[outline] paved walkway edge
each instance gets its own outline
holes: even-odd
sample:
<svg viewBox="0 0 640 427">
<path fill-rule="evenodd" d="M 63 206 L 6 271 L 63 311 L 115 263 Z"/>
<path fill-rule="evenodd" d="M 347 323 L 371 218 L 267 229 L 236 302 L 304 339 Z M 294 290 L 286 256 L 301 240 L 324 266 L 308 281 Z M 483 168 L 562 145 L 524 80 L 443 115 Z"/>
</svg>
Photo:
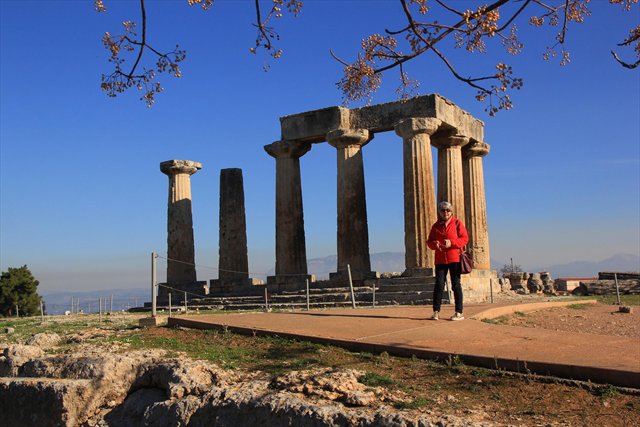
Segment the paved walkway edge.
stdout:
<svg viewBox="0 0 640 427">
<path fill-rule="evenodd" d="M 497 307 L 484 310 L 470 317 L 470 319 L 480 320 L 489 319 L 493 319 L 499 317 L 513 314 L 516 312 L 531 312 L 549 308 L 560 307 L 564 307 L 577 304 L 597 304 L 597 300 L 593 299 L 586 300 L 557 301 L 553 302 L 525 303 Z"/>
<path fill-rule="evenodd" d="M 427 350 L 399 345 L 391 346 L 390 345 L 315 336 L 228 325 L 219 323 L 203 322 L 192 319 L 171 317 L 168 321 L 169 326 L 180 326 L 195 329 L 210 329 L 234 332 L 240 334 L 252 336 L 276 336 L 338 346 L 352 351 L 376 353 L 386 352 L 391 355 L 405 357 L 415 356 L 424 359 L 444 361 L 453 356 L 457 356 L 467 365 L 499 370 L 504 370 L 526 374 L 529 373 L 613 385 L 622 387 L 639 388 L 640 384 L 640 373 L 631 371 L 620 370 L 590 366 L 579 366 L 495 357 Z"/>
</svg>

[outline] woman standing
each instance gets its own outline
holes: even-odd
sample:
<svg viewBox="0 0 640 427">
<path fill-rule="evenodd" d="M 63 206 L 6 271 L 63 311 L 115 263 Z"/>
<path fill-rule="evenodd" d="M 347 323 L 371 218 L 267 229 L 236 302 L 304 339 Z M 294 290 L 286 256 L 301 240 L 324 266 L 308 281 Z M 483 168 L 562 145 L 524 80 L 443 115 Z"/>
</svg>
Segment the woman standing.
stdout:
<svg viewBox="0 0 640 427">
<path fill-rule="evenodd" d="M 429 248 L 435 251 L 435 268 L 436 282 L 433 294 L 433 311 L 432 320 L 439 320 L 439 316 L 446 277 L 449 272 L 451 279 L 451 284 L 455 301 L 455 313 L 449 320 L 463 320 L 463 295 L 460 281 L 461 271 L 460 256 L 462 249 L 468 242 L 468 234 L 463 224 L 453 215 L 451 203 L 444 201 L 438 204 L 438 221 L 432 226 L 427 243 Z"/>
</svg>

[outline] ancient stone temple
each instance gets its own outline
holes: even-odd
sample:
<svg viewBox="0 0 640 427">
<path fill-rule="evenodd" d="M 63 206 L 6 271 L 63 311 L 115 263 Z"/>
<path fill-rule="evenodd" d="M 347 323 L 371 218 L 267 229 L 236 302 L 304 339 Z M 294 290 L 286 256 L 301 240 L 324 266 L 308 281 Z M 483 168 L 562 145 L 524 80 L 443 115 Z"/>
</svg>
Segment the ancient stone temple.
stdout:
<svg viewBox="0 0 640 427">
<path fill-rule="evenodd" d="M 276 161 L 276 274 L 272 281 L 304 281 L 307 271 L 299 159 L 310 151 L 312 144 L 327 142 L 337 150 L 337 271 L 331 274 L 332 279 L 343 280 L 349 264 L 354 281 L 374 277 L 376 273 L 371 271 L 364 176 L 364 150 L 378 132 L 394 131 L 401 138 L 404 169 L 405 264 L 404 277 L 429 277 L 433 275 L 433 254 L 425 245 L 431 225 L 436 221 L 436 206 L 438 201 L 447 200 L 453 204 L 456 216 L 464 222 L 469 231 L 470 241 L 468 246 L 475 258 L 476 270 L 462 280 L 470 290 L 487 285 L 490 277 L 489 246 L 482 158 L 490 151 L 484 140 L 484 124 L 443 97 L 433 94 L 407 100 L 352 109 L 337 106 L 281 117 L 281 139 L 264 148 Z M 431 147 L 437 148 L 437 181 L 435 176 Z"/>
<path fill-rule="evenodd" d="M 202 285 L 206 282 L 197 282 L 195 264 L 195 258 L 190 177 L 203 167 L 200 163 L 187 160 L 171 160 L 160 163 L 160 171 L 169 177 L 168 200 L 167 225 L 167 276 L 165 285 L 183 291 L 197 291 L 202 294 Z M 168 291 L 166 287 L 161 286 L 159 290 L 159 296 L 166 296 Z M 183 299 L 183 294 L 178 296 Z"/>
</svg>

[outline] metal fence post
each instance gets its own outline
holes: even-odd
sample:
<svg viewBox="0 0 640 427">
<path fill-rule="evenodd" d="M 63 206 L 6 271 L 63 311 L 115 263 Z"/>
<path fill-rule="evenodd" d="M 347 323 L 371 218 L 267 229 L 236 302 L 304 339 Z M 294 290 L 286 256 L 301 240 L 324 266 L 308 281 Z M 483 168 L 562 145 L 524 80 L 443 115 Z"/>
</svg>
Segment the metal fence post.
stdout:
<svg viewBox="0 0 640 427">
<path fill-rule="evenodd" d="M 373 295 L 372 298 L 372 306 L 375 307 L 376 305 L 376 284 L 374 281 L 372 288 Z"/>
<path fill-rule="evenodd" d="M 171 297 L 172 295 L 169 291 L 168 296 L 168 307 L 169 311 L 168 316 L 171 317 L 172 307 L 172 299 Z"/>
<path fill-rule="evenodd" d="M 187 302 L 187 293 L 185 290 L 184 295 L 184 309 L 186 315 L 187 312 L 187 307 L 188 309 Z"/>
<path fill-rule="evenodd" d="M 355 298 L 352 280 L 351 269 L 350 271 L 350 266 L 348 263 L 347 265 L 348 279 L 349 281 L 350 291 L 352 306 L 352 308 L 356 308 Z"/>
<path fill-rule="evenodd" d="M 40 304 L 41 318 L 41 322 L 44 322 L 44 314 L 43 303 L 41 299 Z"/>
<path fill-rule="evenodd" d="M 306 279 L 306 308 L 308 312 L 310 309 L 310 296 L 309 291 L 310 293 L 309 286 L 309 281 L 310 280 Z"/>
<path fill-rule="evenodd" d="M 265 303 L 265 311 L 269 311 L 268 295 L 268 291 L 266 285 L 264 289 Z"/>
<path fill-rule="evenodd" d="M 102 321 L 102 297 L 99 297 L 99 323 L 103 322 Z"/>
<path fill-rule="evenodd" d="M 617 301 L 617 305 L 621 305 L 619 290 L 619 286 L 617 277 L 617 273 L 614 273 L 614 277 L 616 288 Z"/>
<path fill-rule="evenodd" d="M 156 296 L 157 292 L 156 289 L 157 285 L 156 266 L 156 253 L 152 251 L 151 257 L 152 255 L 151 264 L 151 285 L 152 317 L 156 317 L 156 311 L 157 307 Z"/>
</svg>

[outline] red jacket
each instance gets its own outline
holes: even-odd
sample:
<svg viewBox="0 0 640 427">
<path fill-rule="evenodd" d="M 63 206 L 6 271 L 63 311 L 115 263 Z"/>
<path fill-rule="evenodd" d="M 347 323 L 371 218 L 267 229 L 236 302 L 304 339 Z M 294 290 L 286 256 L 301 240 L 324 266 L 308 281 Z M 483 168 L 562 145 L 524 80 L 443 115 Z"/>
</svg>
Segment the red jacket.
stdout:
<svg viewBox="0 0 640 427">
<path fill-rule="evenodd" d="M 429 248 L 435 251 L 435 264 L 447 264 L 459 262 L 461 249 L 467 244 L 469 239 L 466 228 L 456 217 L 452 216 L 448 225 L 445 225 L 445 221 L 439 220 L 433 225 L 429 234 L 427 243 Z M 446 249 L 442 246 L 443 250 L 437 250 L 436 241 L 443 245 L 445 239 L 450 240 L 451 244 L 450 248 Z"/>
</svg>

